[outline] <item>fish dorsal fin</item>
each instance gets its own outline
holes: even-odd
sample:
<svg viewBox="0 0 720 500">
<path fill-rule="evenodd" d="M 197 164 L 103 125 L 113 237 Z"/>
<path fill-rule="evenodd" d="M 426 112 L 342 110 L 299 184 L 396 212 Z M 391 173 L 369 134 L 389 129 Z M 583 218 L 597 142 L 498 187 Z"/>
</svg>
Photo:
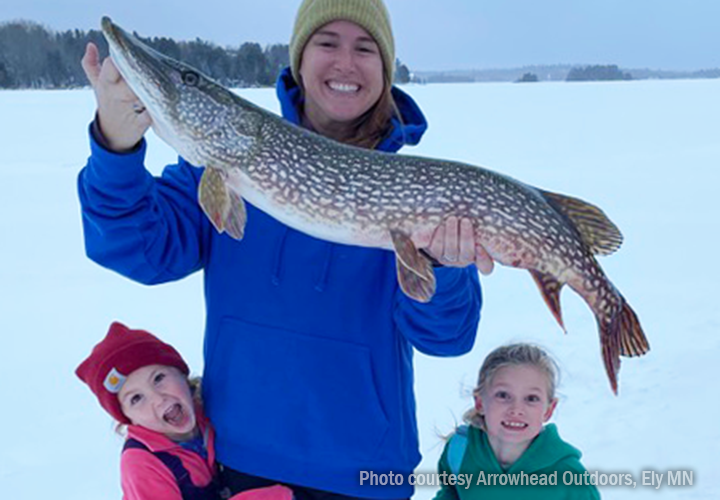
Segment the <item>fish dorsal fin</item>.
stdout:
<svg viewBox="0 0 720 500">
<path fill-rule="evenodd" d="M 623 237 L 619 229 L 604 213 L 601 209 L 589 203 L 579 199 L 547 191 L 539 190 L 552 207 L 565 216 L 572 222 L 580 234 L 583 241 L 595 255 L 608 255 L 618 250 L 622 243 Z"/>
</svg>

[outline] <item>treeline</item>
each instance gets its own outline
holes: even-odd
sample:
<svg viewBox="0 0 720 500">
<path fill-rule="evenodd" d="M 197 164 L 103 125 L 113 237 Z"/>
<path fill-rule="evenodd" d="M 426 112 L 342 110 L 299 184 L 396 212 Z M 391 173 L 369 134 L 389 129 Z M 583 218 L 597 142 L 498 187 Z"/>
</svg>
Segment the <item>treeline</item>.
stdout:
<svg viewBox="0 0 720 500">
<path fill-rule="evenodd" d="M 80 63 L 87 43 L 92 42 L 97 45 L 103 58 L 108 54 L 107 44 L 100 30 L 70 30 L 63 32 L 56 32 L 32 21 L 14 21 L 0 24 L 0 88 L 48 88 L 53 89 L 81 87 L 88 84 Z M 200 39 L 179 42 L 165 37 L 142 38 L 135 32 L 134 35 L 156 50 L 172 58 L 185 62 L 227 87 L 242 87 L 273 86 L 280 70 L 289 65 L 288 44 L 275 44 L 262 47 L 257 43 L 247 42 L 235 48 L 224 48 Z M 407 83 L 410 79 L 410 70 L 398 60 L 396 64 L 396 83 Z"/>
<path fill-rule="evenodd" d="M 632 75 L 629 73 L 621 71 L 617 65 L 590 65 L 592 66 L 575 67 L 570 70 L 566 78 L 567 82 L 576 81 L 604 81 L 627 80 L 632 80 Z"/>
<path fill-rule="evenodd" d="M 633 80 L 631 73 L 621 71 L 617 65 L 591 65 L 589 66 L 571 68 L 566 77 L 565 80 L 569 82 L 578 81 L 604 81 Z M 538 82 L 539 78 L 535 73 L 527 72 L 519 79 L 515 81 L 519 83 L 534 82 Z"/>
<path fill-rule="evenodd" d="M 536 65 L 513 68 L 499 68 L 495 69 L 446 71 L 415 71 L 412 76 L 414 81 L 421 83 L 476 82 L 502 82 L 533 81 L 535 76 L 540 82 L 555 81 L 566 81 L 571 71 L 576 67 L 575 76 L 582 72 L 587 76 L 604 78 L 609 73 L 601 71 L 586 70 L 594 65 L 564 65 Z M 630 77 L 634 80 L 659 79 L 709 79 L 720 78 L 720 68 L 714 68 L 688 71 L 680 70 L 663 70 L 643 68 L 619 68 L 610 72 L 612 76 L 623 79 Z"/>
<path fill-rule="evenodd" d="M 102 58 L 108 55 L 107 43 L 99 30 L 70 30 L 58 33 L 31 21 L 16 21 L 0 24 L 0 88 L 70 88 L 88 85 L 80 63 L 87 43 L 92 42 L 98 46 Z M 270 45 L 264 48 L 258 44 L 249 42 L 235 48 L 223 48 L 201 39 L 179 42 L 163 37 L 146 38 L 138 37 L 153 48 L 173 58 L 186 62 L 224 85 L 233 87 L 272 86 L 280 70 L 289 64 L 288 46 L 281 44 Z"/>
</svg>

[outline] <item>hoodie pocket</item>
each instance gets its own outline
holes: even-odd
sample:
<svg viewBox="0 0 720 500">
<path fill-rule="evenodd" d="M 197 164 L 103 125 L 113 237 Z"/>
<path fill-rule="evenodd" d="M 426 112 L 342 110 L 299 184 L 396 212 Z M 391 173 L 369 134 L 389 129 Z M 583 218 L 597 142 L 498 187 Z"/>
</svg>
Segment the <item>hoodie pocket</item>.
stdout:
<svg viewBox="0 0 720 500">
<path fill-rule="evenodd" d="M 372 460 L 378 453 L 389 427 L 388 421 L 382 409 L 372 370 L 371 354 L 368 347 L 338 340 L 314 336 L 226 317 L 222 322 L 219 337 L 206 371 L 205 385 L 208 391 L 211 414 L 219 438 L 226 437 L 245 450 L 255 449 L 280 455 L 302 456 L 309 461 L 332 458 L 341 460 Z"/>
</svg>

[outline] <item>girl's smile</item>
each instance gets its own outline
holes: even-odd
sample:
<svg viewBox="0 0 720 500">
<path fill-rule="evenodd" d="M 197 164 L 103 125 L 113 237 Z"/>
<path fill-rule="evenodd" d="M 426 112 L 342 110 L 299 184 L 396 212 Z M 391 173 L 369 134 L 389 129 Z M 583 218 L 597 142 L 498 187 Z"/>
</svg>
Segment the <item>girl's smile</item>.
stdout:
<svg viewBox="0 0 720 500">
<path fill-rule="evenodd" d="M 503 421 L 502 424 L 506 429 L 513 430 L 522 430 L 527 429 L 528 425 L 527 423 L 512 421 Z"/>
</svg>

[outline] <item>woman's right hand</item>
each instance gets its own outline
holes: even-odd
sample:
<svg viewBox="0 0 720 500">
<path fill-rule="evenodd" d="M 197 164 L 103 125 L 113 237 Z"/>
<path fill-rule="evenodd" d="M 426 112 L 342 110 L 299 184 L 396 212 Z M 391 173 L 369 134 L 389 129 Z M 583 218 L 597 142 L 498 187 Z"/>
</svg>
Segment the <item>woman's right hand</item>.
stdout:
<svg viewBox="0 0 720 500">
<path fill-rule="evenodd" d="M 137 145 L 151 124 L 151 118 L 138 98 L 127 84 L 109 56 L 100 64 L 98 48 L 92 43 L 88 43 L 82 62 L 83 69 L 94 90 L 97 103 L 97 115 L 98 125 L 106 144 L 112 151 L 119 152 L 128 151 Z"/>
</svg>

